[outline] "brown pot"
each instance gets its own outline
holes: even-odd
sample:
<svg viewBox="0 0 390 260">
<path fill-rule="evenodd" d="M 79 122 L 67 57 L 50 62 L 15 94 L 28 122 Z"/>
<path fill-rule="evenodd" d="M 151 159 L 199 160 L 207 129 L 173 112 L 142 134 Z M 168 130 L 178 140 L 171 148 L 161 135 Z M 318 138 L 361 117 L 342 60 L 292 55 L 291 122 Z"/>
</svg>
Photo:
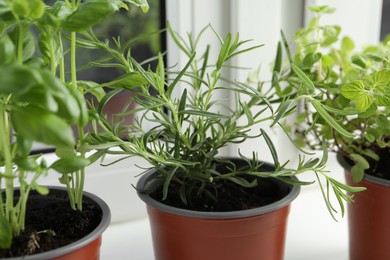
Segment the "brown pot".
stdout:
<svg viewBox="0 0 390 260">
<path fill-rule="evenodd" d="M 345 172 L 346 184 L 353 186 L 363 186 L 368 189 L 354 194 L 354 202 L 348 204 L 349 244 L 349 248 L 350 260 L 390 260 L 390 250 L 389 246 L 390 236 L 390 226 L 389 222 L 390 216 L 390 205 L 389 201 L 390 195 L 390 181 L 386 180 L 366 174 L 363 180 L 357 184 L 353 182 L 349 168 L 347 165 Z M 341 163 L 344 167 L 346 163 Z"/>
<path fill-rule="evenodd" d="M 390 226 L 389 222 L 390 216 L 390 205 L 389 201 L 390 195 L 390 182 L 385 180 L 371 176 L 367 176 L 357 185 L 367 187 L 367 191 L 359 192 L 354 194 L 354 202 L 348 205 L 349 235 L 349 244 L 350 260 L 366 260 L 370 259 L 381 260 L 390 260 L 390 254 L 389 246 L 390 236 Z M 353 181 L 349 171 L 345 169 L 345 174 L 348 185 L 356 185 Z"/>
<path fill-rule="evenodd" d="M 146 194 L 139 193 L 140 198 L 146 203 L 151 227 L 155 258 L 157 260 L 252 260 L 257 259 L 282 260 L 284 256 L 284 249 L 287 220 L 291 201 L 296 198 L 299 193 L 300 187 L 286 184 L 275 180 L 278 184 L 279 189 L 287 194 L 283 199 L 266 206 L 248 210 L 225 212 L 203 212 L 181 209 L 169 206 L 156 201 Z M 149 172 L 140 179 L 137 185 L 138 190 L 143 190 L 148 185 L 148 181 L 152 179 L 155 172 Z"/>
</svg>

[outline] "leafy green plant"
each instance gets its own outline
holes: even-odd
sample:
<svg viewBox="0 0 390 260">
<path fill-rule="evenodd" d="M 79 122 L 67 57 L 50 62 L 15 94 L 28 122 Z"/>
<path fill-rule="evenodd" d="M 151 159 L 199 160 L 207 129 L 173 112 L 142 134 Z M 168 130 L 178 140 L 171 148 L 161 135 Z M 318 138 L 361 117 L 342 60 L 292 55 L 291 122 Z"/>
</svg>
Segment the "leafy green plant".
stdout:
<svg viewBox="0 0 390 260">
<path fill-rule="evenodd" d="M 289 162 L 281 163 L 271 139 L 265 130 L 261 129 L 259 124 L 268 122 L 273 126 L 279 125 L 280 120 L 294 111 L 295 107 L 294 100 L 287 97 L 281 100 L 277 108 L 269 102 L 275 95 L 268 94 L 274 89 L 261 82 L 250 83 L 231 81 L 223 76 L 223 72 L 232 58 L 255 49 L 261 46 L 247 46 L 249 41 L 241 41 L 237 35 L 228 34 L 224 40 L 213 30 L 221 45 L 218 56 L 215 61 L 211 61 L 209 45 L 200 53 L 198 45 L 204 32 L 211 29 L 207 26 L 198 36 L 188 35 L 188 41 L 184 40 L 168 26 L 168 32 L 178 48 L 188 56 L 188 62 L 179 70 L 165 67 L 163 54 L 158 56 L 158 65 L 156 71 L 146 70 L 130 56 L 130 52 L 117 41 L 117 49 L 110 48 L 108 43 L 100 41 L 91 32 L 84 34 L 83 42 L 85 46 L 106 50 L 110 59 L 105 61 L 122 68 L 124 72 L 120 79 L 105 85 L 112 89 L 103 99 L 95 111 L 95 116 L 102 132 L 95 128 L 95 132 L 86 137 L 86 143 L 79 148 L 87 151 L 95 149 L 106 154 L 116 154 L 124 156 L 120 160 L 134 156 L 142 157 L 158 170 L 162 177 L 161 182 L 163 199 L 167 199 L 172 190 L 177 190 L 183 204 L 190 204 L 196 196 L 206 196 L 218 200 L 218 186 L 227 182 L 236 184 L 243 189 L 255 186 L 264 178 L 276 178 L 295 185 L 310 184 L 290 178 L 305 172 L 314 172 L 318 179 L 324 177 L 328 186 L 333 189 L 344 213 L 343 200 L 350 201 L 351 197 L 344 191 L 358 191 L 362 189 L 349 187 L 329 177 L 325 169 L 327 157 L 326 149 L 322 159 L 306 159 L 301 157 L 296 168 L 287 167 Z M 261 172 L 257 170 L 259 165 L 258 155 L 254 153 L 252 158 L 246 158 L 238 152 L 239 156 L 248 163 L 248 168 L 244 170 L 229 163 L 229 159 L 220 158 L 220 150 L 230 144 L 243 142 L 255 138 L 263 138 L 273 158 L 275 168 L 274 172 Z M 136 102 L 139 107 L 131 112 L 140 114 L 134 125 L 125 126 L 118 124 L 111 125 L 101 112 L 106 102 L 123 88 L 131 89 L 137 93 L 129 102 Z M 216 100 L 215 96 L 218 91 L 224 91 L 232 96 L 232 100 Z M 328 194 L 323 193 L 331 213 L 336 211 L 331 204 Z M 217 166 L 226 163 L 228 172 L 220 171 Z M 147 131 L 143 126 L 146 121 L 154 126 Z M 259 126 L 257 134 L 251 135 L 249 131 Z M 234 109 L 223 104 L 234 102 Z M 248 182 L 247 176 L 257 177 Z M 308 95 L 299 95 L 296 99 L 304 98 Z M 280 66 L 280 60 L 275 66 L 277 71 Z M 254 107 L 260 108 L 255 113 Z M 125 133 L 126 139 L 120 138 Z M 280 49 L 277 56 L 281 56 Z"/>
<path fill-rule="evenodd" d="M 286 85 L 286 91 L 280 96 L 287 95 L 298 96 L 303 94 L 308 96 L 302 102 L 302 110 L 297 119 L 294 130 L 297 136 L 296 143 L 302 146 L 306 145 L 313 149 L 320 149 L 324 146 L 333 151 L 337 152 L 351 162 L 353 179 L 357 182 L 363 178 L 364 173 L 378 173 L 385 174 L 384 170 L 390 157 L 390 126 L 389 122 L 390 112 L 390 51 L 389 36 L 385 41 L 375 45 L 366 46 L 360 51 L 355 51 L 354 41 L 346 36 L 340 39 L 341 28 L 336 25 L 321 25 L 320 18 L 325 14 L 331 14 L 335 10 L 327 6 L 316 6 L 308 8 L 317 15 L 306 27 L 298 31 L 295 35 L 296 53 L 289 56 L 289 65 L 276 76 L 279 85 Z M 285 41 L 286 50 L 290 50 Z M 389 179 L 389 175 L 384 177 Z"/>
<path fill-rule="evenodd" d="M 89 120 L 87 105 L 83 96 L 87 91 L 77 79 L 76 56 L 76 41 L 77 33 L 90 28 L 112 14 L 120 8 L 127 8 L 126 2 L 140 6 L 146 11 L 148 6 L 145 0 L 124 1 L 114 0 L 58 1 L 48 6 L 41 0 L 0 0 L 0 190 L 0 248 L 9 248 L 13 237 L 18 235 L 24 228 L 27 202 L 30 191 L 35 190 L 42 194 L 48 194 L 48 189 L 38 184 L 38 178 L 47 173 L 48 169 L 53 169 L 62 174 L 61 181 L 67 185 L 72 208 L 82 210 L 82 196 L 85 174 L 84 168 L 98 158 L 100 154 L 93 154 L 87 158 L 84 152 L 78 152 L 74 149 L 84 142 L 84 127 Z M 33 142 L 42 142 L 54 147 L 59 158 L 49 166 L 39 155 L 30 155 Z M 68 53 L 70 58 L 71 79 L 65 77 L 65 57 Z M 63 48 L 63 42 L 67 37 L 70 41 L 71 47 L 69 52 Z M 76 143 L 72 130 L 72 125 L 78 128 L 79 139 Z M 18 196 L 14 196 L 16 187 L 19 186 Z"/>
</svg>

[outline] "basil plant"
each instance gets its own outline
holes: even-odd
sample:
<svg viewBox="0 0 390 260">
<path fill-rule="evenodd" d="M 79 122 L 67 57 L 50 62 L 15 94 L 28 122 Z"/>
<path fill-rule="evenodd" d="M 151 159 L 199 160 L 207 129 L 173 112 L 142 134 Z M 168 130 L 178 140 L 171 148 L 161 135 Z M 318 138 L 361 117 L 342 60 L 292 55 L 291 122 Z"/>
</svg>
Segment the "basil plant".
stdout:
<svg viewBox="0 0 390 260">
<path fill-rule="evenodd" d="M 126 2 L 136 5 L 147 11 L 148 6 L 145 0 L 89 0 L 83 1 L 69 0 L 59 1 L 47 6 L 43 0 L 0 0 L 0 248 L 10 248 L 13 237 L 18 235 L 25 228 L 26 206 L 29 194 L 33 190 L 43 195 L 48 193 L 48 188 L 38 185 L 38 179 L 52 169 L 61 174 L 60 181 L 68 186 L 71 208 L 82 210 L 82 196 L 85 174 L 84 168 L 98 158 L 100 154 L 92 154 L 88 159 L 84 153 L 76 150 L 84 138 L 84 126 L 89 122 L 89 114 L 84 96 L 88 92 L 77 79 L 76 54 L 76 34 L 89 29 L 122 8 L 128 9 Z M 39 154 L 32 155 L 31 150 L 34 142 L 44 143 L 55 148 L 58 159 L 49 166 Z M 73 127 L 78 129 L 78 141 L 74 136 Z M 65 40 L 70 44 L 70 50 L 64 48 Z M 65 63 L 65 55 L 69 55 L 70 64 Z M 69 77 L 64 71 L 71 71 Z"/>
</svg>

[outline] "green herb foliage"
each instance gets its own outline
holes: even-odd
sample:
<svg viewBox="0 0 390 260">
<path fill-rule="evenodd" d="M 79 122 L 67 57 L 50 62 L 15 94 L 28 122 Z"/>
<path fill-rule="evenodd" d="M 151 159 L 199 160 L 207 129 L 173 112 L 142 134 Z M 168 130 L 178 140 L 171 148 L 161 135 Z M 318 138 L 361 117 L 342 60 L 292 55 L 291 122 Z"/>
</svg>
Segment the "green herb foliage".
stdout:
<svg viewBox="0 0 390 260">
<path fill-rule="evenodd" d="M 302 108 L 301 113 L 297 118 L 295 130 L 297 138 L 295 143 L 301 146 L 307 145 L 313 149 L 323 149 L 324 145 L 329 149 L 337 152 L 351 161 L 353 179 L 357 182 L 363 178 L 365 172 L 373 173 L 378 170 L 380 162 L 379 150 L 389 154 L 390 140 L 389 130 L 390 108 L 390 38 L 376 45 L 369 45 L 356 52 L 353 40 L 347 36 L 341 37 L 341 28 L 336 25 L 322 25 L 319 20 L 323 15 L 332 13 L 335 9 L 325 6 L 308 7 L 316 15 L 306 27 L 296 32 L 295 37 L 295 44 L 296 52 L 290 59 L 289 63 L 278 75 L 278 84 L 285 85 L 288 91 L 279 97 L 284 99 L 284 95 L 295 96 L 304 93 L 308 97 L 302 100 Z M 285 49 L 289 52 L 289 45 L 284 41 Z"/>
<path fill-rule="evenodd" d="M 81 210 L 84 181 L 84 167 L 95 161 L 101 154 L 97 153 L 88 158 L 82 153 L 76 152 L 77 143 L 73 135 L 72 125 L 79 129 L 79 144 L 84 142 L 83 128 L 89 120 L 88 110 L 83 95 L 85 91 L 77 83 L 75 51 L 76 47 L 76 32 L 81 32 L 97 24 L 120 8 L 128 8 L 126 2 L 139 6 L 146 11 L 148 6 L 145 0 L 130 1 L 94 0 L 77 1 L 73 0 L 58 1 L 51 5 L 47 5 L 41 0 L 0 0 L 0 248 L 9 248 L 13 237 L 19 234 L 24 228 L 27 201 L 30 190 L 35 190 L 43 195 L 48 194 L 48 189 L 38 185 L 38 177 L 47 174 L 48 169 L 53 169 L 64 175 L 60 180 L 68 186 L 71 206 Z M 49 166 L 39 155 L 30 155 L 32 142 L 40 142 L 56 147 L 59 159 Z M 71 48 L 69 52 L 63 48 L 64 35 L 70 35 Z M 70 68 L 65 68 L 64 58 L 67 54 L 71 56 Z M 15 188 L 18 182 L 20 196 L 14 198 Z M 66 69 L 71 71 L 71 78 L 67 79 L 64 74 Z"/>
<path fill-rule="evenodd" d="M 311 184 L 289 178 L 304 172 L 314 172 L 317 177 L 325 178 L 328 187 L 333 189 L 344 213 L 343 200 L 350 201 L 352 196 L 347 195 L 346 191 L 354 192 L 362 189 L 349 187 L 334 180 L 328 176 L 325 167 L 327 156 L 326 151 L 321 160 L 300 158 L 296 168 L 287 167 L 289 162 L 281 163 L 271 139 L 265 131 L 258 124 L 267 122 L 275 126 L 280 125 L 280 120 L 295 111 L 296 101 L 311 97 L 303 93 L 299 93 L 293 98 L 286 96 L 280 99 L 277 108 L 269 102 L 278 95 L 271 92 L 276 88 L 267 86 L 262 82 L 247 83 L 228 80 L 223 76 L 225 68 L 229 68 L 229 62 L 232 58 L 260 47 L 260 45 L 248 46 L 249 42 L 240 40 L 239 34 L 233 35 L 229 33 L 224 39 L 213 30 L 220 43 L 218 57 L 213 61 L 210 55 L 211 46 L 207 45 L 203 51 L 199 51 L 199 44 L 202 36 L 211 26 L 206 27 L 195 37 L 189 33 L 186 41 L 169 26 L 167 30 L 178 48 L 189 57 L 186 63 L 180 70 L 164 67 L 164 55 L 157 56 L 158 65 L 155 71 L 144 68 L 130 56 L 130 50 L 122 47 L 119 41 L 115 41 L 117 46 L 116 50 L 110 48 L 108 43 L 99 41 L 91 31 L 84 34 L 83 44 L 89 48 L 105 49 L 109 54 L 111 64 L 123 69 L 124 73 L 119 82 L 105 84 L 113 89 L 102 100 L 94 115 L 101 129 L 95 128 L 96 132 L 86 137 L 86 143 L 79 148 L 86 151 L 94 149 L 110 154 L 117 154 L 125 156 L 119 160 L 133 156 L 141 156 L 162 174 L 163 200 L 168 196 L 168 192 L 173 183 L 178 184 L 182 202 L 187 203 L 199 193 L 218 199 L 218 194 L 214 184 L 228 180 L 244 188 L 255 186 L 261 178 L 276 178 L 295 185 Z M 231 166 L 228 172 L 219 172 L 217 165 L 223 163 L 231 165 L 228 160 L 220 157 L 220 150 L 230 144 L 263 137 L 272 156 L 276 169 L 272 172 L 261 172 L 257 170 L 259 166 L 258 155 L 254 153 L 252 158 L 246 158 L 238 152 L 239 156 L 247 162 L 249 168 L 244 170 Z M 137 94 L 128 102 L 135 102 L 139 105 L 132 113 L 139 113 L 135 124 L 127 126 L 118 124 L 112 125 L 106 120 L 101 108 L 111 97 L 117 94 L 120 88 L 132 89 Z M 214 99 L 218 90 L 228 94 L 232 99 L 220 100 Z M 332 213 L 336 211 L 332 205 L 328 196 L 324 194 L 328 208 Z M 252 182 L 246 180 L 247 175 L 261 177 Z M 154 126 L 146 131 L 143 126 L 146 121 Z M 312 89 L 312 82 L 306 78 L 309 83 L 304 89 Z M 230 102 L 234 102 L 234 109 L 225 106 Z M 276 55 L 282 59 L 281 47 Z M 257 129 L 257 134 L 249 134 L 252 129 Z M 276 63 L 275 68 L 276 72 L 281 69 Z M 126 139 L 120 138 L 125 133 Z"/>
</svg>

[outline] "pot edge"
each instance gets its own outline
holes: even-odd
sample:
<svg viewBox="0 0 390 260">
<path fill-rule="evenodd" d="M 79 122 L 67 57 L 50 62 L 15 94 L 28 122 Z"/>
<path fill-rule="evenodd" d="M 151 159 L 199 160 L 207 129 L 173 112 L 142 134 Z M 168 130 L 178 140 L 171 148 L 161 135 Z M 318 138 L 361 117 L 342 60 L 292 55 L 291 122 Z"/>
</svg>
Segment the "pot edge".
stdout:
<svg viewBox="0 0 390 260">
<path fill-rule="evenodd" d="M 111 221 L 111 212 L 108 205 L 101 198 L 94 194 L 89 192 L 83 191 L 83 196 L 89 198 L 101 208 L 102 212 L 102 218 L 100 224 L 90 233 L 86 236 L 81 239 L 69 244 L 53 250 L 41 253 L 19 257 L 11 258 L 6 258 L 5 260 L 47 260 L 63 256 L 69 253 L 79 249 L 85 246 L 99 238 L 109 225 Z M 60 186 L 52 186 L 44 186 L 50 189 L 61 190 L 67 192 L 67 188 Z"/>
<path fill-rule="evenodd" d="M 390 188 L 390 180 L 385 179 L 371 175 L 367 174 L 364 174 L 363 180 L 374 183 L 380 185 L 385 186 L 389 186 Z M 339 153 L 337 153 L 336 157 L 338 162 L 344 169 L 347 174 L 351 174 L 351 172 L 350 172 L 352 167 L 348 162 L 344 156 L 343 156 Z"/>
<path fill-rule="evenodd" d="M 173 214 L 190 217 L 196 218 L 211 219 L 229 219 L 251 217 L 268 213 L 279 209 L 289 205 L 295 198 L 299 195 L 301 187 L 294 185 L 289 185 L 292 187 L 290 191 L 286 196 L 279 200 L 275 202 L 261 207 L 245 210 L 236 211 L 218 212 L 210 212 L 190 210 L 175 207 L 167 205 L 155 200 L 148 195 L 144 193 L 137 191 L 138 196 L 148 205 L 166 212 Z M 153 169 L 144 173 L 137 183 L 137 190 L 142 190 L 145 185 L 151 177 L 155 170 Z M 292 177 L 297 179 L 294 175 Z"/>
</svg>

